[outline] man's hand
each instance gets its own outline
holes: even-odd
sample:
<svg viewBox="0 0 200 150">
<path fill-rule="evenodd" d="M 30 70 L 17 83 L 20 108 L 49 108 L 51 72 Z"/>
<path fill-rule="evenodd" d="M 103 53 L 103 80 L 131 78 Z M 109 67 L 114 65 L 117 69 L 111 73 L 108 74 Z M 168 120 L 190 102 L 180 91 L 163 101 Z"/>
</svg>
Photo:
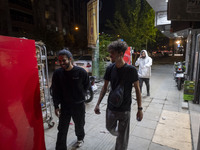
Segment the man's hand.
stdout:
<svg viewBox="0 0 200 150">
<path fill-rule="evenodd" d="M 140 121 L 143 119 L 143 114 L 142 110 L 138 110 L 136 117 L 137 120 Z"/>
<path fill-rule="evenodd" d="M 55 110 L 55 114 L 59 119 L 60 115 L 60 109 L 58 108 L 56 109 Z"/>
<path fill-rule="evenodd" d="M 99 104 L 98 106 L 97 104 L 94 110 L 94 111 L 96 114 L 100 114 L 101 113 L 99 108 Z"/>
</svg>

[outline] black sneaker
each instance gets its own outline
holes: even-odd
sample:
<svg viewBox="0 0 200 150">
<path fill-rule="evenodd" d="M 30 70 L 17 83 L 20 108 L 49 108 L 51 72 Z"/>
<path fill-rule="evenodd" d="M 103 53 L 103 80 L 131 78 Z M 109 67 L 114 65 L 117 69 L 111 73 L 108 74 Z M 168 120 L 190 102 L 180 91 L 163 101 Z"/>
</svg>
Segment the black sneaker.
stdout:
<svg viewBox="0 0 200 150">
<path fill-rule="evenodd" d="M 147 93 L 147 96 L 150 96 L 150 93 Z"/>
</svg>

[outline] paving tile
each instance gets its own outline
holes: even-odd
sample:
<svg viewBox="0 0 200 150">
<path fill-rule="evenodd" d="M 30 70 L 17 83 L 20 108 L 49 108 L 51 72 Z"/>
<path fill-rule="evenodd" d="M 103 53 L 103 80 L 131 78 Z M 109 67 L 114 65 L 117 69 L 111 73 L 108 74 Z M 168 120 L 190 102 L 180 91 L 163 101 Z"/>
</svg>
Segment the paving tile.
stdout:
<svg viewBox="0 0 200 150">
<path fill-rule="evenodd" d="M 149 150 L 176 150 L 167 146 L 165 146 L 152 142 L 150 145 Z"/>
<path fill-rule="evenodd" d="M 151 103 L 147 101 L 143 101 L 145 102 L 142 102 L 142 106 L 145 107 L 149 106 L 150 104 Z"/>
<path fill-rule="evenodd" d="M 149 140 L 134 136 L 130 136 L 129 139 L 128 150 L 148 150 L 149 146 L 151 141 Z"/>
<path fill-rule="evenodd" d="M 154 108 L 159 109 L 161 110 L 163 108 L 163 104 L 155 103 L 151 102 L 149 106 L 149 108 L 156 109 Z"/>
<path fill-rule="evenodd" d="M 171 105 L 167 105 L 165 104 L 163 108 L 163 110 L 174 111 L 178 112 L 179 111 L 179 107 L 177 106 Z"/>
<path fill-rule="evenodd" d="M 143 119 L 142 121 L 137 123 L 137 126 L 146 127 L 144 128 L 154 129 L 155 130 L 158 123 L 158 121 L 155 121 L 147 119 Z"/>
<path fill-rule="evenodd" d="M 148 120 L 158 121 L 160 118 L 160 114 L 151 113 L 149 112 L 145 112 L 143 116 L 144 119 L 150 119 Z"/>
<path fill-rule="evenodd" d="M 191 140 L 190 123 L 189 115 L 184 113 L 169 111 L 163 110 L 163 112 L 160 119 L 158 124 L 153 138 L 153 142 L 156 143 L 170 147 L 177 149 L 184 150 L 191 150 L 192 148 Z"/>
<path fill-rule="evenodd" d="M 167 105 L 171 105 L 177 107 L 179 107 L 180 103 L 177 99 L 175 100 L 166 100 L 164 104 Z"/>
<path fill-rule="evenodd" d="M 46 150 L 55 150 L 56 141 L 54 140 L 53 142 L 49 143 L 45 143 L 46 145 Z"/>
<path fill-rule="evenodd" d="M 155 130 L 143 127 L 139 126 L 136 126 L 134 130 L 131 134 L 131 135 L 135 136 L 149 140 L 151 140 L 155 131 Z"/>
<path fill-rule="evenodd" d="M 45 144 L 48 145 L 49 145 L 55 141 L 55 138 L 45 135 Z"/>
<path fill-rule="evenodd" d="M 161 115 L 162 110 L 163 109 L 159 108 L 148 107 L 145 112 L 145 114 L 149 113 L 147 114 L 152 113 L 159 116 Z"/>
<path fill-rule="evenodd" d="M 54 126 L 55 127 L 53 127 L 49 129 L 45 129 L 45 135 L 52 137 L 53 137 L 57 136 L 57 132 L 58 132 L 57 128 L 58 124 L 56 122 Z"/>
<path fill-rule="evenodd" d="M 188 114 L 186 114 L 178 112 L 169 111 L 163 110 L 161 117 L 159 121 L 160 124 L 168 125 L 170 126 L 179 128 L 180 127 L 187 129 L 190 129 L 190 118 Z"/>
<path fill-rule="evenodd" d="M 152 101 L 152 97 L 144 97 L 146 98 L 142 97 L 142 102 L 151 102 Z"/>
<path fill-rule="evenodd" d="M 155 99 L 155 97 L 152 101 L 152 103 L 164 104 L 165 103 L 165 99 Z"/>
</svg>

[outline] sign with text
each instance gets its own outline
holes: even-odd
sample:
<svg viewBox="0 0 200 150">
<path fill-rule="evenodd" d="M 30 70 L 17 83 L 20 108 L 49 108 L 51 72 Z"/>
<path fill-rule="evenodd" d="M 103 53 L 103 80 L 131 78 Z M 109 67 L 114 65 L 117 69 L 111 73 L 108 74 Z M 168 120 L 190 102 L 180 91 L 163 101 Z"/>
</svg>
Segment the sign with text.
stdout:
<svg viewBox="0 0 200 150">
<path fill-rule="evenodd" d="M 87 18 L 88 30 L 87 28 L 88 36 L 87 34 L 88 38 L 88 46 L 90 47 L 94 47 L 96 46 L 98 33 L 97 32 L 97 0 L 90 0 L 87 5 Z"/>
<path fill-rule="evenodd" d="M 167 20 L 167 11 L 159 11 L 161 12 L 156 12 L 156 26 L 160 25 L 164 25 L 171 24 L 171 21 L 169 20 Z"/>
</svg>

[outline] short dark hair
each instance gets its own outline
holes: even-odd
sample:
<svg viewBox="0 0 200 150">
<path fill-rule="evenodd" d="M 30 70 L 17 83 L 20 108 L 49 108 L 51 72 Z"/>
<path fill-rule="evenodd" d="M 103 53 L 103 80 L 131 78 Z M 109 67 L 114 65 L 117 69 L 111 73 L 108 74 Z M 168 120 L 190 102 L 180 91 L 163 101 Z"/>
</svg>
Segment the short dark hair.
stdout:
<svg viewBox="0 0 200 150">
<path fill-rule="evenodd" d="M 117 53 L 123 52 L 123 54 L 124 54 L 128 47 L 127 43 L 123 41 L 119 40 L 115 41 L 114 41 L 108 45 L 108 51 L 113 50 L 119 52 Z"/>
<path fill-rule="evenodd" d="M 73 55 L 72 54 L 69 50 L 65 49 L 63 49 L 58 52 L 58 56 L 63 55 L 65 55 L 69 58 L 67 59 L 72 58 L 73 60 Z"/>
</svg>

